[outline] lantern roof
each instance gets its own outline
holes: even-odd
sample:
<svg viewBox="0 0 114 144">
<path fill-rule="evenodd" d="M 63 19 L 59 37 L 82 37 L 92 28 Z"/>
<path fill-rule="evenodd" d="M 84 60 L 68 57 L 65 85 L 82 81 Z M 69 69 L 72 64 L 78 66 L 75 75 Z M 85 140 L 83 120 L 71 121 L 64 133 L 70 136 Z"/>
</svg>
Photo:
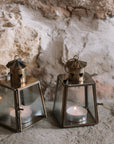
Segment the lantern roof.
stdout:
<svg viewBox="0 0 114 144">
<path fill-rule="evenodd" d="M 79 60 L 79 58 L 76 54 L 75 56 L 67 61 L 65 65 L 65 71 L 69 73 L 73 73 L 71 72 L 78 70 L 76 69 L 81 69 L 87 66 L 87 62 Z"/>
<path fill-rule="evenodd" d="M 8 62 L 6 66 L 9 68 L 14 69 L 12 68 L 17 68 L 22 69 L 26 67 L 26 66 L 22 60 L 21 62 L 21 58 L 17 58 L 19 59 L 15 59 L 9 62 Z"/>
</svg>

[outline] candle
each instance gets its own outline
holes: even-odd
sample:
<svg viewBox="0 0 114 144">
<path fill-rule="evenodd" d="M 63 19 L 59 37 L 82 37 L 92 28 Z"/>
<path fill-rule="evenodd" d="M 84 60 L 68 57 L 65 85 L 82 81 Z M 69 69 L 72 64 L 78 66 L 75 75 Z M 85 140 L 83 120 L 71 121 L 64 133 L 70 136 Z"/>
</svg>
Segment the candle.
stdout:
<svg viewBox="0 0 114 144">
<path fill-rule="evenodd" d="M 66 112 L 67 114 L 67 118 L 69 121 L 80 122 L 85 121 L 87 118 L 87 110 L 84 108 L 80 106 L 79 106 L 75 105 L 77 106 L 72 106 L 68 108 Z"/>
<path fill-rule="evenodd" d="M 26 123 L 31 121 L 32 117 L 32 112 L 29 106 L 21 106 L 20 108 L 24 109 L 22 110 L 20 110 L 20 115 L 22 122 L 22 123 Z M 15 121 L 15 109 L 14 108 L 10 108 L 10 114 L 12 121 Z"/>
</svg>

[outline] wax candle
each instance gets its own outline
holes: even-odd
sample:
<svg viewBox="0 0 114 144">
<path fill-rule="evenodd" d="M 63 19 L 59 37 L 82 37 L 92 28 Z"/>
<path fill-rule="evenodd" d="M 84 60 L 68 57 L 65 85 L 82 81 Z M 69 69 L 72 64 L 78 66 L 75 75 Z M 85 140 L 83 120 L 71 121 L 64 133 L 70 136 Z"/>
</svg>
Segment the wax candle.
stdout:
<svg viewBox="0 0 114 144">
<path fill-rule="evenodd" d="M 24 109 L 22 110 L 20 110 L 20 115 L 22 122 L 22 123 L 26 123 L 31 121 L 32 117 L 32 111 L 29 106 L 21 106 L 20 108 Z M 14 108 L 10 108 L 10 114 L 12 121 L 15 121 L 15 109 Z"/>
<path fill-rule="evenodd" d="M 80 106 L 79 106 L 75 105 L 77 106 L 72 106 L 68 108 L 66 112 L 67 114 L 67 118 L 69 121 L 80 122 L 85 121 L 87 118 L 87 110 L 84 108 Z"/>
</svg>

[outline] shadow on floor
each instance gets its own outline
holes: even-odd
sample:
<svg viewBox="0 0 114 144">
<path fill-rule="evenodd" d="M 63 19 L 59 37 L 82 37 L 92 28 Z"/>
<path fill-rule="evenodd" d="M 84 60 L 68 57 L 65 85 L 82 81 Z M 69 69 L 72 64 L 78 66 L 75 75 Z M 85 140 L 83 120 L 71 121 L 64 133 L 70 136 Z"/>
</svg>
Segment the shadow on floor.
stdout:
<svg viewBox="0 0 114 144">
<path fill-rule="evenodd" d="M 6 128 L 0 126 L 0 137 L 2 135 L 6 136 L 4 135 L 10 135 L 14 133 Z"/>
</svg>

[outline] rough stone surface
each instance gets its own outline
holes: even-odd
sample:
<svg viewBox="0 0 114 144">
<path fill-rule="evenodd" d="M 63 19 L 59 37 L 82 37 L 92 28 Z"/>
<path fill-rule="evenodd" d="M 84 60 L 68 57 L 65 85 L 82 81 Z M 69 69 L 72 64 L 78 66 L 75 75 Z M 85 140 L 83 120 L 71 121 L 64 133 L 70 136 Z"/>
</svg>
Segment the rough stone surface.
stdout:
<svg viewBox="0 0 114 144">
<path fill-rule="evenodd" d="M 6 73 L 6 67 L 4 65 L 0 64 L 0 73 L 1 75 L 5 75 Z"/>
<path fill-rule="evenodd" d="M 113 144 L 114 142 L 114 138 L 113 134 L 114 130 L 114 108 L 113 110 L 114 105 L 113 101 L 105 101 L 103 100 L 99 102 L 103 102 L 108 109 L 105 108 L 101 106 L 98 107 L 99 117 L 99 122 L 97 125 L 93 126 L 84 127 L 72 128 L 67 128 L 63 129 L 59 128 L 59 126 L 56 121 L 52 114 L 52 108 L 53 104 L 51 103 L 47 103 L 48 116 L 47 120 L 44 120 L 29 129 L 26 130 L 21 133 L 13 133 L 10 131 L 1 127 L 0 128 L 0 144 L 26 144 L 24 143 L 31 144 L 75 144 Z"/>
<path fill-rule="evenodd" d="M 108 72 L 106 72 L 102 74 L 100 74 L 96 76 L 93 77 L 96 82 L 97 94 L 98 98 L 102 99 L 103 98 L 107 99 L 110 98 L 110 99 L 113 98 L 114 98 L 114 72 L 113 71 L 111 72 L 106 73 Z"/>
<path fill-rule="evenodd" d="M 67 0 L 51 0 L 45 1 L 47 0 L 38 0 L 40 1 L 34 0 L 16 0 L 11 0 L 14 2 L 20 2 L 24 4 L 26 4 L 30 6 L 35 9 L 40 8 L 40 9 L 44 15 L 44 16 L 52 18 L 55 18 L 59 16 L 66 17 L 68 17 L 75 14 L 76 15 L 80 17 L 87 14 L 84 12 L 82 16 L 82 12 L 80 13 L 79 7 L 83 12 L 84 9 L 88 10 L 88 13 L 92 13 L 96 18 L 105 19 L 107 15 L 112 16 L 114 15 L 114 1 L 112 0 L 69 0 L 71 1 Z M 69 8 L 70 6 L 70 10 Z"/>
<path fill-rule="evenodd" d="M 52 99 L 55 94 L 55 90 L 57 75 L 60 73 L 64 73 L 64 63 L 70 58 L 77 54 L 80 56 L 80 59 L 87 61 L 88 65 L 86 71 L 93 75 L 94 74 L 100 74 L 105 72 L 109 72 L 114 70 L 114 39 L 113 41 L 114 33 L 114 18 L 108 18 L 105 20 L 92 19 L 94 18 L 92 16 L 88 17 L 84 17 L 78 18 L 74 16 L 70 18 L 60 18 L 55 20 L 46 18 L 41 14 L 39 10 L 35 10 L 29 7 L 23 5 L 11 3 L 1 3 L 0 8 L 0 65 L 6 65 L 8 61 L 12 60 L 16 54 L 23 58 L 28 64 L 27 71 L 36 77 L 41 80 L 46 100 L 47 99 Z M 86 10 L 79 10 L 81 14 L 86 13 Z M 0 74 L 2 74 L 2 67 L 4 72 L 7 71 L 2 66 Z M 38 42 L 41 37 L 41 43 Z M 72 7 L 68 8 L 72 10 Z M 103 93 L 97 93 L 100 95 Z"/>
<path fill-rule="evenodd" d="M 8 4 L 2 4 L 4 5 L 0 5 L 0 63 L 4 65 L 6 65 L 8 61 L 12 60 L 16 54 L 20 57 L 20 55 L 23 59 L 27 59 L 28 57 L 28 60 L 33 58 L 33 57 L 39 53 L 39 41 L 38 32 L 33 29 L 26 26 L 27 25 L 22 25 L 22 15 L 21 17 L 19 6 L 14 4 L 13 6 Z"/>
</svg>

